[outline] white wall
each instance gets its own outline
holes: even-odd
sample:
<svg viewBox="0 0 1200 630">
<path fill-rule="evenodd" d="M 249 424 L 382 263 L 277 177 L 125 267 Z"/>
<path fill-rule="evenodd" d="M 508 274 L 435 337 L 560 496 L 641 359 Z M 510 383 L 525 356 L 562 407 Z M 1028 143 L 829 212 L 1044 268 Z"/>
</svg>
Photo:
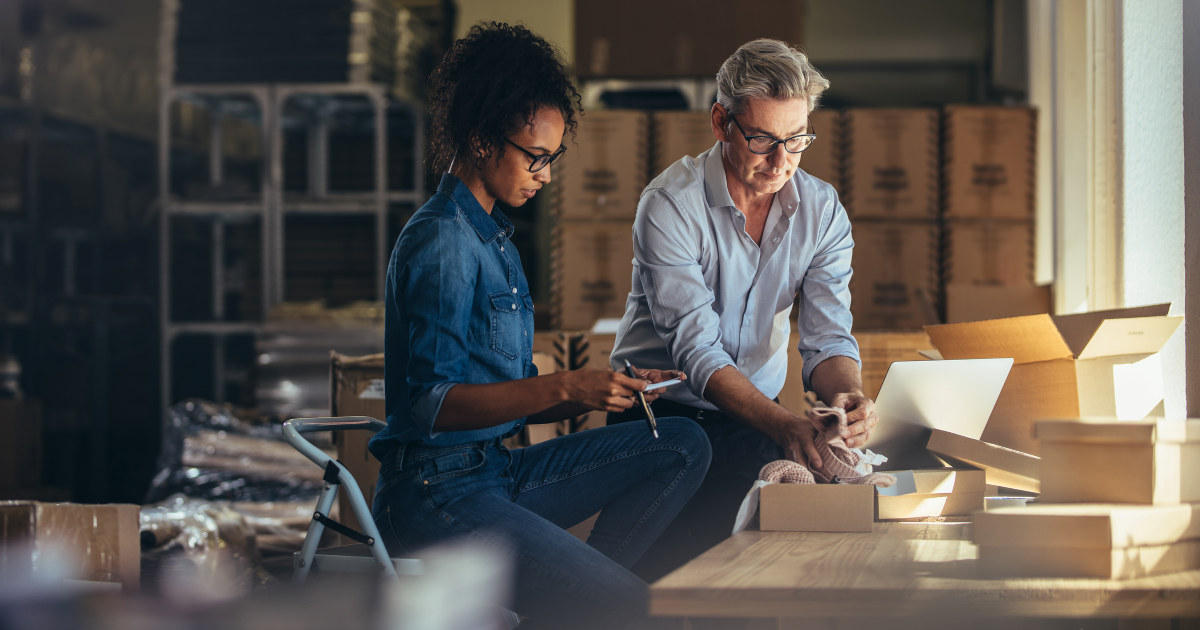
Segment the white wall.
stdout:
<svg viewBox="0 0 1200 630">
<path fill-rule="evenodd" d="M 1121 161 L 1123 177 L 1120 271 L 1123 278 L 1123 304 L 1131 306 L 1171 301 L 1174 316 L 1184 313 L 1184 196 L 1182 0 L 1124 0 L 1121 12 L 1123 154 Z M 1184 332 L 1177 332 L 1162 353 L 1167 382 L 1167 416 L 1185 416 Z"/>
</svg>

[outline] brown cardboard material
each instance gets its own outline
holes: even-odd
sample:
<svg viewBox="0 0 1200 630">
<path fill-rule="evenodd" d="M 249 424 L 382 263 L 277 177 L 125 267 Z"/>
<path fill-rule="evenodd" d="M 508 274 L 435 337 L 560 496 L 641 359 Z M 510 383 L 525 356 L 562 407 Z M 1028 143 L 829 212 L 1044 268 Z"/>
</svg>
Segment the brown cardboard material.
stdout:
<svg viewBox="0 0 1200 630">
<path fill-rule="evenodd" d="M 561 162 L 555 164 L 552 182 L 559 218 L 574 220 L 633 220 L 641 192 L 647 183 L 649 127 L 647 112 L 628 110 L 592 110 L 580 118 L 574 143 L 568 138 L 563 141 L 569 148 Z"/>
<path fill-rule="evenodd" d="M 948 220 L 943 223 L 942 267 L 946 284 L 997 286 L 1028 286 L 1033 284 L 1034 262 L 1034 220 L 1030 218 L 1009 220 L 965 219 Z"/>
<path fill-rule="evenodd" d="M 566 330 L 587 330 L 599 318 L 618 318 L 623 315 L 627 298 L 632 285 L 632 226 L 630 222 L 562 222 L 556 226 L 551 255 L 551 282 L 553 290 L 552 313 L 553 327 Z"/>
<path fill-rule="evenodd" d="M 978 567 L 983 577 L 1072 577 L 1122 580 L 1152 576 L 1200 568 L 1200 541 L 1193 540 L 1169 544 L 1103 549 L 1068 547 L 1037 547 L 980 545 Z"/>
<path fill-rule="evenodd" d="M 798 46 L 804 45 L 805 3 L 801 0 L 742 0 L 732 12 L 729 5 L 711 0 L 660 0 L 656 2 L 640 2 L 633 0 L 613 0 L 606 2 L 578 0 L 574 3 L 574 70 L 579 78 L 651 78 L 712 77 L 726 58 L 745 42 L 761 37 L 777 39 Z M 720 16 L 713 19 L 682 19 L 684 16 Z"/>
<path fill-rule="evenodd" d="M 760 488 L 759 507 L 760 529 L 766 531 L 819 531 L 842 532 L 870 532 L 874 521 L 875 509 L 875 486 L 865 484 L 804 484 L 774 483 Z"/>
<path fill-rule="evenodd" d="M 1036 111 L 1028 107 L 949 106 L 944 109 L 942 118 L 943 136 L 942 175 L 944 216 L 948 218 L 999 218 L 1032 219 L 1034 212 L 1036 157 Z"/>
<path fill-rule="evenodd" d="M 1043 452 L 1041 468 L 1043 501 L 1063 503 L 1100 502 L 1150 504 L 1171 504 L 1183 502 L 1200 502 L 1200 420 L 1169 420 L 1117 421 L 1113 419 L 1080 419 L 1076 420 L 1046 420 L 1035 423 L 1035 430 Z"/>
<path fill-rule="evenodd" d="M 924 331 L 890 332 L 855 331 L 853 335 L 859 344 L 862 366 L 863 392 L 872 399 L 877 398 L 887 371 L 892 362 L 921 360 L 920 351 L 933 349 L 933 345 Z"/>
<path fill-rule="evenodd" d="M 982 469 L 985 473 L 986 483 L 997 486 L 1036 493 L 1040 490 L 1039 467 L 1039 457 L 934 428 L 927 443 L 926 449 L 953 462 L 959 462 Z"/>
<path fill-rule="evenodd" d="M 873 109 L 851 108 L 844 111 L 844 205 L 852 218 L 933 220 L 938 216 L 939 200 L 938 111 L 933 109 L 921 108 L 908 109 L 888 108 Z"/>
<path fill-rule="evenodd" d="M 944 290 L 946 305 L 946 323 L 955 323 L 1049 313 L 1051 312 L 1052 294 L 1050 285 L 1032 286 L 984 286 L 948 283 Z"/>
<path fill-rule="evenodd" d="M 998 509 L 974 515 L 973 541 L 979 545 L 1033 547 L 1069 547 L 1095 549 L 1107 549 L 1167 544 L 1190 540 L 1200 540 L 1200 503 L 1165 505 L 1130 505 L 1093 503 L 1079 504 L 1036 503 L 1023 507 Z"/>
<path fill-rule="evenodd" d="M 109 504 L 90 505 L 67 503 L 44 503 L 24 501 L 2 501 L 0 505 L 0 574 L 8 576 L 32 576 L 47 571 L 63 571 L 62 578 L 100 582 L 119 582 L 126 592 L 136 592 L 140 585 L 140 546 L 139 505 Z"/>
<path fill-rule="evenodd" d="M 942 516 L 967 515 L 983 508 L 985 491 L 985 472 L 978 470 L 924 469 L 908 471 L 887 471 L 898 476 L 912 474 L 913 491 L 896 495 L 885 494 L 892 489 L 878 489 L 877 520 L 896 520 Z M 907 486 L 906 481 L 899 480 L 897 486 Z"/>
<path fill-rule="evenodd" d="M 711 113 L 708 109 L 701 111 L 660 111 L 651 114 L 651 124 L 654 141 L 650 149 L 651 158 L 647 181 L 656 177 L 672 164 L 684 156 L 696 156 L 713 147 L 716 143 L 711 121 Z"/>
<path fill-rule="evenodd" d="M 937 266 L 937 224 L 933 221 L 878 221 L 856 220 L 853 227 L 855 249 L 853 265 L 854 273 L 850 281 L 851 303 L 854 331 L 919 329 L 924 325 L 937 320 L 935 298 L 939 284 Z"/>
<path fill-rule="evenodd" d="M 1092 416 L 1111 416 L 1133 419 L 1162 414 L 1162 367 L 1157 354 L 1183 319 L 1166 315 L 1169 304 L 1061 316 L 1037 315 L 931 326 L 925 330 L 944 359 L 1012 357 L 1015 363 L 981 439 L 1033 455 L 1039 454 L 1039 444 L 1033 439 L 1032 426 L 1035 419 Z"/>
<path fill-rule="evenodd" d="M 817 133 L 817 138 L 801 156 L 800 168 L 809 174 L 832 185 L 840 196 L 844 195 L 843 172 L 843 149 L 844 137 L 842 116 L 840 110 L 818 109 L 809 113 L 809 131 Z"/>
<path fill-rule="evenodd" d="M 331 356 L 331 416 L 365 416 L 387 422 L 384 395 L 384 357 L 383 353 L 356 357 L 342 355 L 335 352 Z M 362 492 L 368 506 L 372 505 L 380 463 L 367 449 L 368 443 L 373 434 L 367 431 L 341 431 L 333 434 L 338 460 L 347 467 Z M 347 492 L 338 492 L 338 520 L 352 528 L 361 532 L 361 527 L 351 508 Z"/>
</svg>

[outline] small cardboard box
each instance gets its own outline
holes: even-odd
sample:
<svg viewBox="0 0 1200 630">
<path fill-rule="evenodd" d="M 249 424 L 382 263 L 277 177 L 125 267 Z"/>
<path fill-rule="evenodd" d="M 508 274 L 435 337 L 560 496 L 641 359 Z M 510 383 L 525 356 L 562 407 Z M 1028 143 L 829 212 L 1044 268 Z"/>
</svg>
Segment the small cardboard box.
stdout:
<svg viewBox="0 0 1200 630">
<path fill-rule="evenodd" d="M 1081 419 L 1077 420 L 1046 420 L 1035 423 L 1036 435 L 1042 450 L 1041 475 L 1043 501 L 1062 503 L 1101 502 L 1147 504 L 1168 504 L 1200 501 L 1200 420 L 1169 420 L 1117 421 L 1113 419 Z"/>
<path fill-rule="evenodd" d="M 0 574 L 14 578 L 27 577 L 40 574 L 67 579 L 120 583 L 126 592 L 136 592 L 140 585 L 140 506 L 127 504 L 102 504 L 44 503 L 28 501 L 2 501 L 0 509 Z"/>
<path fill-rule="evenodd" d="M 1088 577 L 1107 579 L 1127 579 L 1200 568 L 1200 503 L 1157 506 L 1098 504 L 1033 504 L 1018 508 L 1004 508 L 976 514 L 973 538 L 979 548 L 981 572 L 987 576 Z"/>
<path fill-rule="evenodd" d="M 844 205 L 852 218 L 935 220 L 939 213 L 938 131 L 939 123 L 937 110 L 925 108 L 851 108 L 844 111 Z"/>
<path fill-rule="evenodd" d="M 984 470 L 986 484 L 1036 493 L 1040 489 L 1039 472 L 1039 457 L 938 429 L 932 429 L 926 449 L 952 463 L 961 463 Z"/>
<path fill-rule="evenodd" d="M 938 228 L 936 221 L 870 220 L 855 220 L 853 231 L 855 244 L 854 271 L 849 287 L 852 296 L 851 307 L 855 330 L 886 330 L 919 329 L 925 324 L 938 321 L 936 296 L 939 285 L 937 264 Z"/>
<path fill-rule="evenodd" d="M 626 301 L 632 286 L 632 270 L 633 250 L 631 222 L 593 222 L 563 221 L 555 227 L 551 253 L 552 327 L 565 330 L 586 330 L 599 318 L 620 318 L 624 313 Z"/>
<path fill-rule="evenodd" d="M 1036 158 L 1036 110 L 1025 107 L 965 106 L 948 106 L 942 111 L 943 134 L 942 171 L 943 213 L 948 218 L 974 217 L 1031 219 L 1034 213 Z"/>
<path fill-rule="evenodd" d="M 759 499 L 759 514 L 760 530 L 768 531 L 871 532 L 875 514 L 875 486 L 864 484 L 810 484 L 774 483 L 761 487 Z"/>
<path fill-rule="evenodd" d="M 561 162 L 554 166 L 553 183 L 558 217 L 562 219 L 593 220 L 633 219 L 641 193 L 647 183 L 649 118 L 647 112 L 628 110 L 593 110 L 579 119 L 575 142 L 565 139 L 568 150 Z"/>
<path fill-rule="evenodd" d="M 983 508 L 985 491 L 985 476 L 982 470 L 926 469 L 922 470 L 887 471 L 897 477 L 897 483 L 887 488 L 877 488 L 878 499 L 877 520 L 896 520 L 956 515 L 968 515 Z"/>
<path fill-rule="evenodd" d="M 843 160 L 844 140 L 842 116 L 840 110 L 826 109 L 819 109 L 809 114 L 809 132 L 817 134 L 817 138 L 809 148 L 805 150 L 801 157 L 800 168 L 809 174 L 831 184 L 840 196 L 844 195 L 843 174 Z"/>
<path fill-rule="evenodd" d="M 710 110 L 702 111 L 663 111 L 651 113 L 651 123 L 654 142 L 650 149 L 651 159 L 647 182 L 656 177 L 672 164 L 684 156 L 696 156 L 714 146 L 717 142 L 712 129 Z"/>
<path fill-rule="evenodd" d="M 1138 419 L 1162 413 L 1163 388 L 1162 366 L 1157 354 L 1182 321 L 1182 317 L 1167 316 L 1169 304 L 1058 316 L 1036 315 L 972 322 L 926 326 L 926 331 L 943 359 L 1012 357 L 1015 362 L 981 438 L 985 441 L 1035 455 L 1039 454 L 1039 444 L 1033 439 L 1032 426 L 1035 419 L 1098 416 Z"/>
<path fill-rule="evenodd" d="M 945 283 L 950 284 L 994 286 L 1028 286 L 1033 284 L 1034 266 L 1034 220 L 1030 218 L 1008 220 L 964 219 L 948 220 L 943 223 L 942 265 Z"/>
</svg>

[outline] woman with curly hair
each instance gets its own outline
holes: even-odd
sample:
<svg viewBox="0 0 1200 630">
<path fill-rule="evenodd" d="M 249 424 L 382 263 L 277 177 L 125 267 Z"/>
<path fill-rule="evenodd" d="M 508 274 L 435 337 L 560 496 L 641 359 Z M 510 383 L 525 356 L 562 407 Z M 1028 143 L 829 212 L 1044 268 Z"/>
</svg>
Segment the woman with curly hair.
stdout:
<svg viewBox="0 0 1200 630">
<path fill-rule="evenodd" d="M 529 423 L 552 422 L 592 410 L 625 411 L 647 384 L 683 375 L 650 369 L 633 378 L 615 371 L 588 369 L 538 375 L 532 361 L 533 307 L 521 262 L 511 239 L 514 229 L 499 205 L 522 206 L 551 180 L 552 165 L 564 154 L 563 133 L 575 130 L 579 96 L 552 46 L 523 27 L 490 23 L 474 27 L 451 47 L 431 77 L 432 162 L 443 175 L 436 194 L 408 221 L 395 246 L 388 267 L 385 302 L 387 428 L 372 439 L 370 450 L 382 462 L 373 512 L 388 550 L 410 553 L 437 542 L 466 538 L 492 545 L 513 559 L 516 572 L 512 608 L 524 618 L 521 628 L 621 628 L 646 617 L 647 585 L 628 571 L 696 490 L 708 467 L 709 441 L 693 422 L 678 418 L 659 419 L 657 437 L 642 423 L 629 423 L 575 433 L 522 449 L 507 449 L 502 441 Z M 564 530 L 600 512 L 586 543 Z"/>
</svg>

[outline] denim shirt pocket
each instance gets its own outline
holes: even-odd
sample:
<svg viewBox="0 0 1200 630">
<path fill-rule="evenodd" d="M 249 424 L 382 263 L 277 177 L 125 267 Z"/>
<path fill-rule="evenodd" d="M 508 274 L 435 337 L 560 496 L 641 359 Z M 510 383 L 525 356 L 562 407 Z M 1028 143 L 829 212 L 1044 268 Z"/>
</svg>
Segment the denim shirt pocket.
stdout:
<svg viewBox="0 0 1200 630">
<path fill-rule="evenodd" d="M 491 346 L 494 351 L 508 359 L 515 359 L 520 358 L 523 346 L 526 342 L 523 333 L 524 329 L 523 322 L 524 309 L 519 305 L 524 302 L 521 297 L 509 292 L 497 292 L 489 295 L 491 307 L 490 318 L 490 328 Z"/>
</svg>

